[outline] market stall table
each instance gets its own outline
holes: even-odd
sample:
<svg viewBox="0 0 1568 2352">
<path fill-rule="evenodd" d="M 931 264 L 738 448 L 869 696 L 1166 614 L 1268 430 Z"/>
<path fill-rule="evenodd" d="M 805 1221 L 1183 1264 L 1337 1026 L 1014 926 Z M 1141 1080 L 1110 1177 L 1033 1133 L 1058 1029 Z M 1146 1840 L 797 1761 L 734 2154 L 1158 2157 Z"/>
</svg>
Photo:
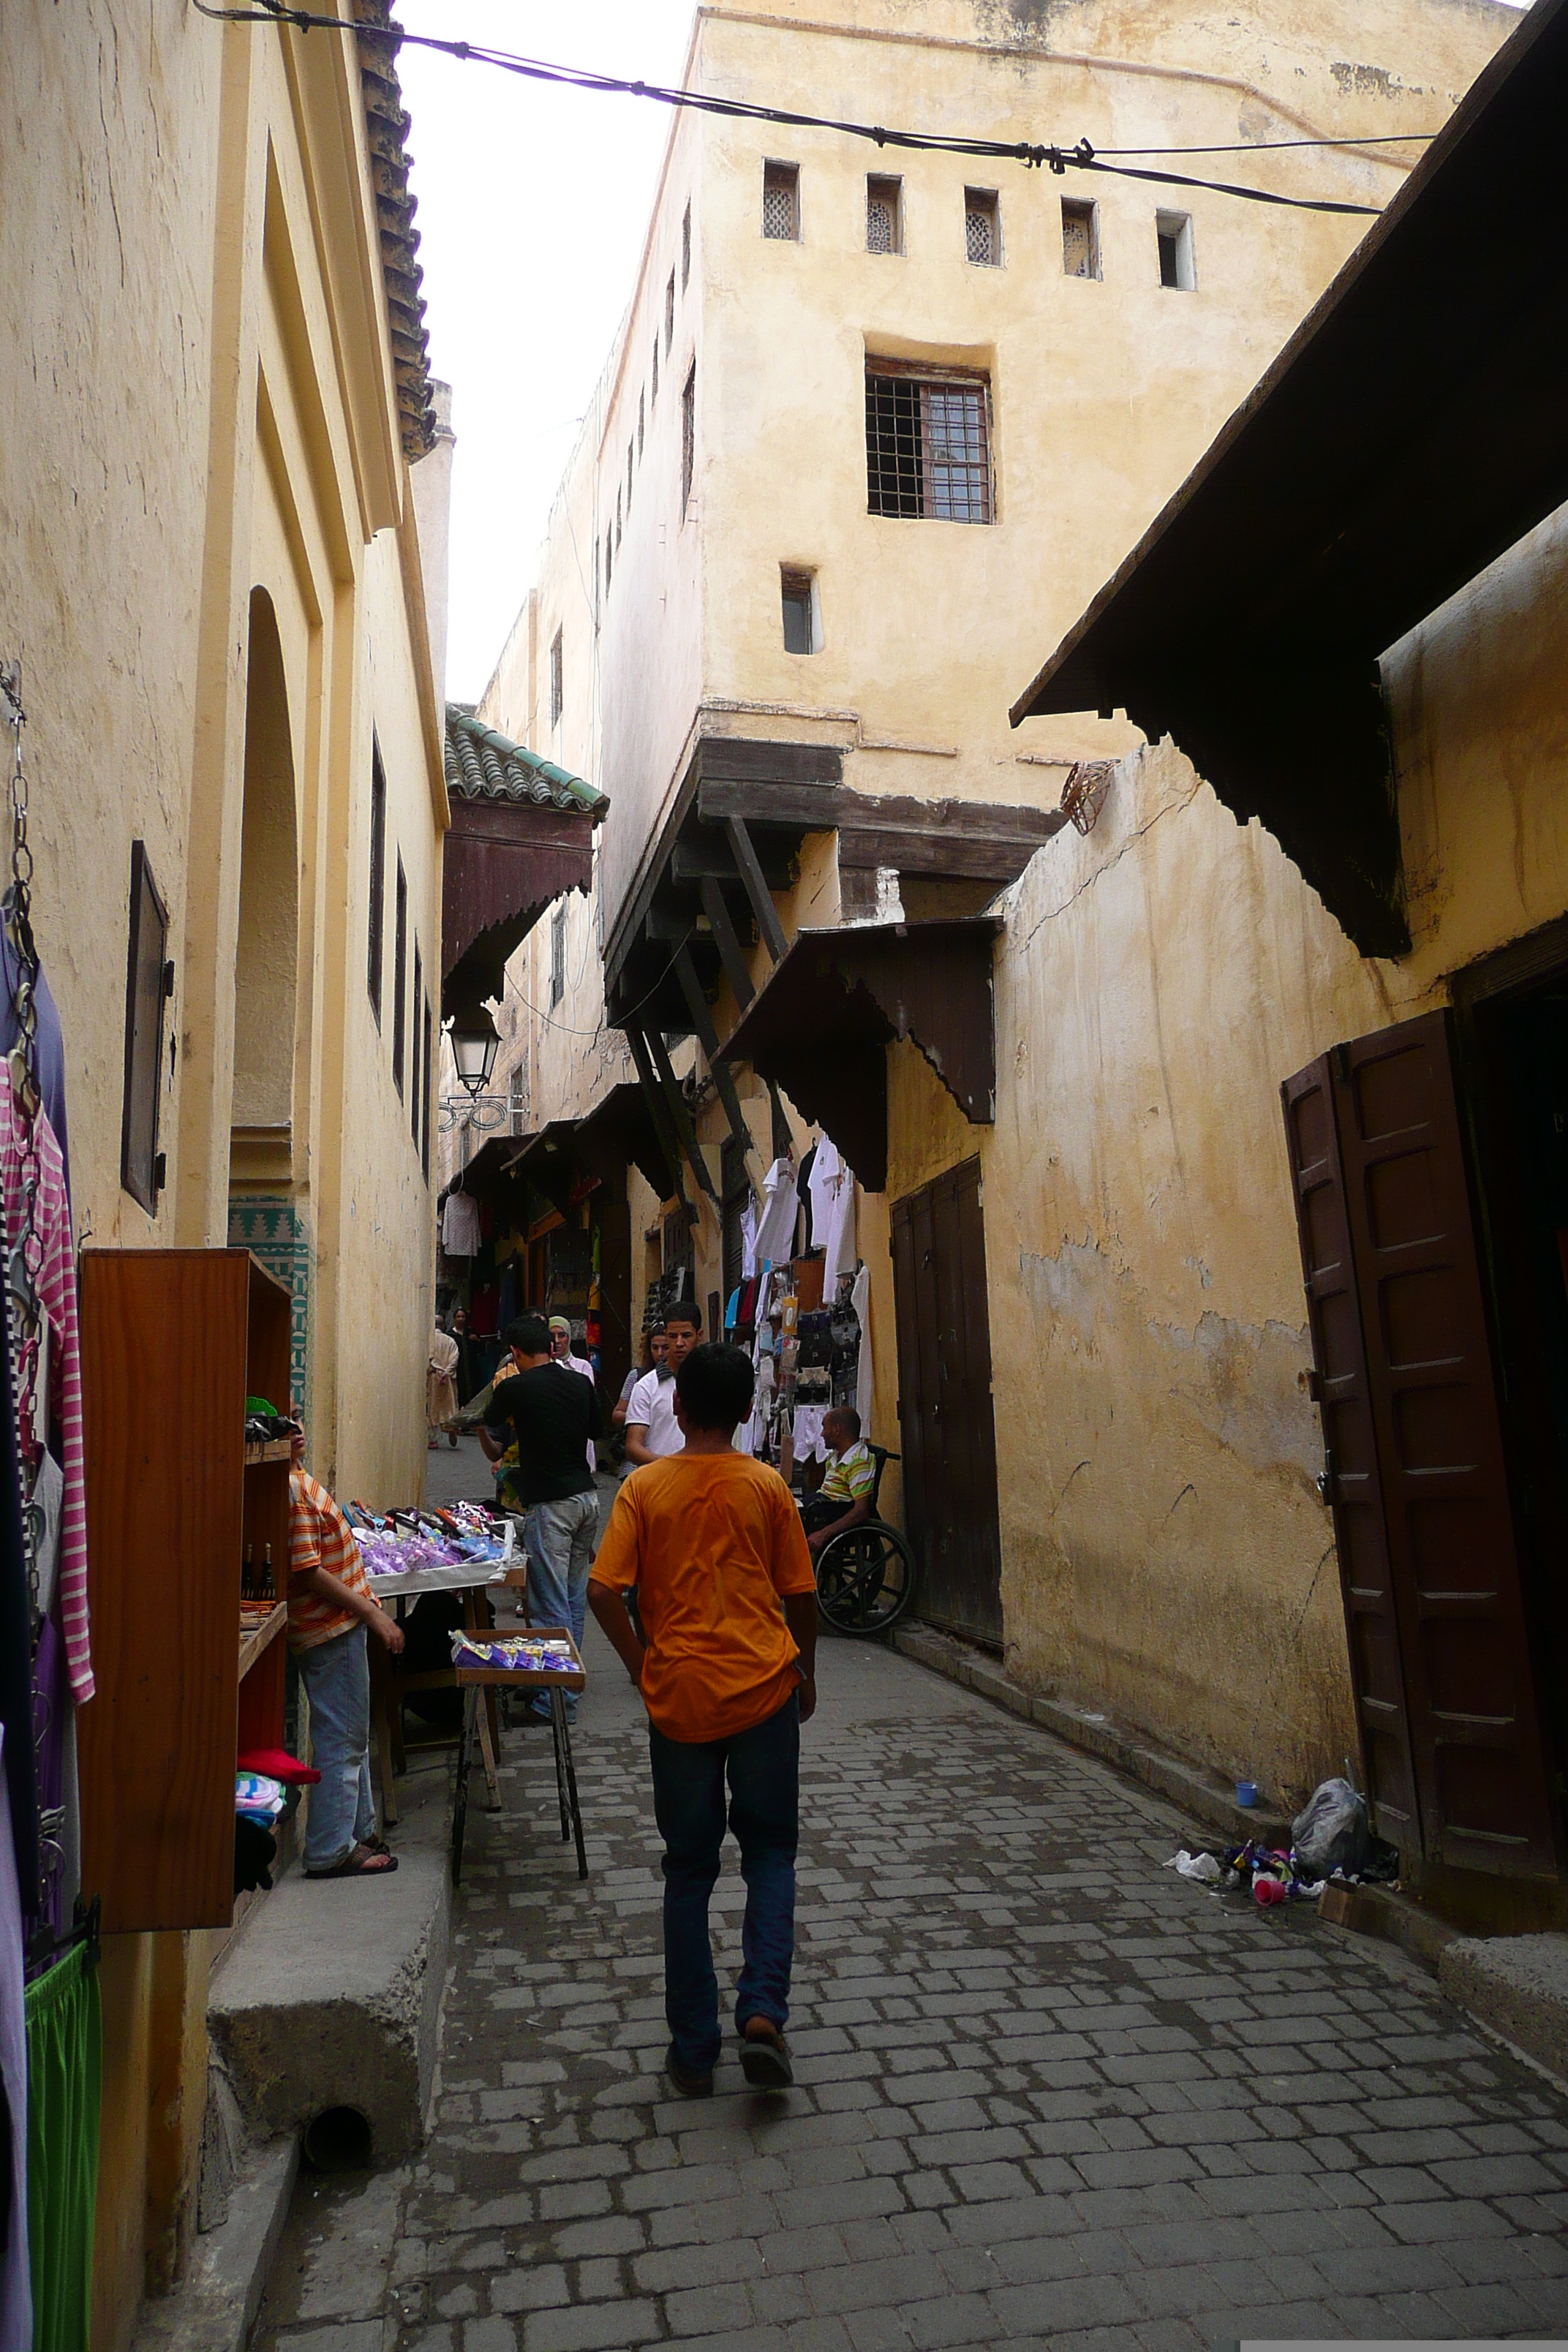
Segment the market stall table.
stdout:
<svg viewBox="0 0 1568 2352">
<path fill-rule="evenodd" d="M 394 1776 L 394 1760 L 403 1769 L 402 1704 L 405 1696 L 418 1691 L 458 1688 L 457 1677 L 451 1666 L 410 1674 L 378 1643 L 371 1643 L 373 1705 L 384 1820 L 390 1825 L 398 1821 Z M 370 1589 L 378 1601 L 416 1600 L 433 1592 L 461 1592 L 464 1603 L 464 1631 L 478 1634 L 489 1630 L 492 1621 L 488 1593 L 512 1581 L 517 1572 L 502 1559 L 414 1569 L 371 1577 Z M 489 1810 L 499 1809 L 500 1801 L 497 1774 L 498 1726 L 493 1696 L 482 1711 L 479 1732 Z"/>
<path fill-rule="evenodd" d="M 465 1695 L 451 1840 L 451 1868 L 454 1886 L 460 1883 L 467 1807 L 467 1790 L 476 1725 L 479 1726 L 482 1743 L 485 1711 L 479 1704 L 481 1691 L 489 1704 L 498 1687 L 531 1696 L 545 1690 L 549 1696 L 563 1843 L 574 1835 L 579 1879 L 588 1875 L 583 1827 L 564 1694 L 584 1690 L 587 1677 L 571 1633 L 563 1628 L 530 1627 L 524 1635 L 484 1644 L 489 1649 L 522 1648 L 525 1643 L 551 1644 L 566 1653 L 564 1664 L 544 1666 L 466 1659 L 460 1649 L 455 1656 L 453 1677 Z"/>
</svg>

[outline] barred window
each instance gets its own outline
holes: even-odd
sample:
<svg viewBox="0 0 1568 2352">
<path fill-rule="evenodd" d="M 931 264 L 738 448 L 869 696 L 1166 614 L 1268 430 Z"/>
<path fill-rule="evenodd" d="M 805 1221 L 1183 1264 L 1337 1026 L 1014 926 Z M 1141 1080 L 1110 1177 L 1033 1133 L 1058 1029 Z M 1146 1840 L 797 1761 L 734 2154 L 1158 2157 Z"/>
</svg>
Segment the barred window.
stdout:
<svg viewBox="0 0 1568 2352">
<path fill-rule="evenodd" d="M 868 175 L 867 183 L 867 250 L 874 254 L 895 255 L 903 252 L 902 184 L 898 178 Z"/>
<path fill-rule="evenodd" d="M 925 378 L 879 370 L 868 370 L 866 401 L 868 509 L 875 515 L 949 520 L 967 523 L 989 523 L 994 519 L 989 443 L 989 383 L 984 376 Z"/>
<path fill-rule="evenodd" d="M 558 629 L 552 643 L 550 653 L 550 709 L 552 728 L 560 723 L 563 708 L 563 630 Z"/>
<path fill-rule="evenodd" d="M 763 165 L 763 234 L 766 239 L 799 241 L 798 166 L 787 163 L 769 162 Z"/>
<path fill-rule="evenodd" d="M 682 402 L 682 441 L 681 513 L 684 520 L 694 477 L 696 370 L 694 362 L 683 390 Z"/>
<path fill-rule="evenodd" d="M 550 964 L 549 1002 L 552 1012 L 562 1003 L 565 991 L 565 947 L 566 910 L 564 906 L 557 906 L 552 916 L 550 940 Z"/>
<path fill-rule="evenodd" d="M 999 267 L 1002 257 L 998 195 L 996 192 L 970 188 L 965 190 L 965 231 L 966 258 L 970 264 L 984 267 Z"/>
</svg>

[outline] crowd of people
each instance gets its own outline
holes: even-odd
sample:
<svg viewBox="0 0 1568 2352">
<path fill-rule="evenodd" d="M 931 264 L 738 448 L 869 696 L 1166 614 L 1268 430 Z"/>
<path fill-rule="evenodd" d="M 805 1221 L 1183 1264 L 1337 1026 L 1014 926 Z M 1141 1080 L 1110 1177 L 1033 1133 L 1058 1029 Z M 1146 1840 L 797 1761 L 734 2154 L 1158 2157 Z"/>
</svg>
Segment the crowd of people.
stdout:
<svg viewBox="0 0 1568 2352">
<path fill-rule="evenodd" d="M 800 1731 L 816 1709 L 816 1554 L 870 1514 L 875 1466 L 854 1410 L 836 1407 L 823 1421 L 829 1462 L 816 1493 L 801 1506 L 777 1471 L 734 1448 L 734 1433 L 752 1413 L 754 1371 L 744 1350 L 703 1338 L 700 1308 L 679 1302 L 647 1338 L 646 1364 L 628 1374 L 605 1425 L 594 1369 L 566 1318 L 526 1313 L 508 1326 L 501 1362 L 471 1395 L 469 1340 L 461 1309 L 433 1335 L 426 1399 L 428 1444 L 474 1430 L 494 1476 L 496 1506 L 519 1523 L 526 1561 L 529 1621 L 568 1630 L 581 1649 L 590 1609 L 647 1709 L 655 1814 L 663 1846 L 668 2079 L 686 2097 L 710 2095 L 722 2039 L 708 1914 L 727 1823 L 737 1838 L 747 1894 L 735 2020 L 742 2073 L 753 2088 L 784 2089 L 793 2079 L 785 2033 L 793 1956 Z M 302 1866 L 310 1877 L 384 1876 L 398 1864 L 377 1828 L 370 1772 L 369 1640 L 399 1652 L 404 1633 L 372 1593 L 352 1530 L 328 1492 L 303 1471 L 303 1431 L 297 1433 L 292 1480 L 288 1634 L 310 1702 L 313 1762 L 322 1778 L 311 1795 Z M 601 1536 L 598 1472 L 616 1460 L 619 1480 Z"/>
</svg>

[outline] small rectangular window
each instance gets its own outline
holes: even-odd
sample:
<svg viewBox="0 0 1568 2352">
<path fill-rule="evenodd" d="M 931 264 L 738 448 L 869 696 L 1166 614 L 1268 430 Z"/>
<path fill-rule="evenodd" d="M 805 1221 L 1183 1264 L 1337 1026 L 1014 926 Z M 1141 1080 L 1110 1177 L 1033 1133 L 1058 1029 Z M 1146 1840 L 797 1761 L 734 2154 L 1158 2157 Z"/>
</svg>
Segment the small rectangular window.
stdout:
<svg viewBox="0 0 1568 2352">
<path fill-rule="evenodd" d="M 156 1215 L 159 1192 L 164 1182 L 164 1156 L 158 1147 L 166 1010 L 173 985 L 173 966 L 167 961 L 167 912 L 148 863 L 142 840 L 132 843 L 125 1019 L 121 1152 L 121 1184 L 150 1215 Z"/>
<path fill-rule="evenodd" d="M 384 871 L 386 786 L 379 749 L 373 741 L 370 817 L 367 984 L 373 1013 L 379 1029 L 382 1013 L 384 951 Z"/>
<path fill-rule="evenodd" d="M 998 194 L 994 191 L 969 188 L 965 192 L 965 240 L 966 258 L 971 265 L 997 268 L 1003 261 Z"/>
<path fill-rule="evenodd" d="M 902 183 L 898 177 L 867 176 L 867 250 L 872 254 L 899 255 L 904 251 L 902 201 Z"/>
<path fill-rule="evenodd" d="M 621 492 L 617 482 L 615 521 L 615 540 L 617 552 L 620 547 L 623 534 Z"/>
<path fill-rule="evenodd" d="M 682 227 L 681 276 L 682 291 L 689 286 L 690 273 L 692 248 L 692 220 L 691 206 L 689 200 L 684 211 Z"/>
<path fill-rule="evenodd" d="M 552 643 L 550 654 L 550 705 L 552 728 L 559 724 L 563 711 L 563 629 L 558 629 Z"/>
<path fill-rule="evenodd" d="M 668 356 L 672 346 L 676 295 L 676 272 L 672 268 L 667 287 L 665 310 L 665 350 Z"/>
<path fill-rule="evenodd" d="M 1062 198 L 1061 206 L 1064 275 L 1082 278 L 1099 279 L 1101 274 L 1098 230 L 1098 207 L 1094 202 Z"/>
<path fill-rule="evenodd" d="M 423 1034 L 419 1025 L 424 992 L 424 980 L 421 950 L 416 932 L 414 944 L 413 985 L 410 1003 L 411 1019 L 412 1067 L 409 1097 L 412 1136 L 416 1150 L 420 1143 L 422 1082 L 424 1076 L 422 1058 Z"/>
<path fill-rule="evenodd" d="M 1193 290 L 1195 285 L 1191 215 L 1161 212 L 1156 216 L 1160 279 L 1162 287 L 1180 290 Z"/>
<path fill-rule="evenodd" d="M 634 443 L 628 440 L 626 468 L 626 510 L 628 517 L 633 496 L 634 476 Z"/>
<path fill-rule="evenodd" d="M 694 476 L 696 371 L 694 362 L 686 381 L 682 396 L 682 440 L 681 514 L 684 519 L 689 499 Z"/>
<path fill-rule="evenodd" d="M 637 456 L 640 463 L 644 452 L 646 425 L 646 401 L 645 394 L 639 391 L 637 438 Z"/>
<path fill-rule="evenodd" d="M 565 989 L 565 951 L 566 908 L 561 904 L 553 911 L 551 927 L 550 1004 L 552 1011 L 563 1002 Z"/>
<path fill-rule="evenodd" d="M 876 515 L 933 519 L 984 524 L 994 520 L 989 442 L 989 383 L 984 376 L 922 377 L 889 371 L 884 363 L 867 372 L 866 406 L 868 510 Z"/>
<path fill-rule="evenodd" d="M 407 936 L 407 887 L 400 855 L 396 860 L 393 992 L 393 1080 L 400 1099 L 404 1095 L 405 1055 L 405 1024 Z"/>
<path fill-rule="evenodd" d="M 656 406 L 659 382 L 659 337 L 656 327 L 652 349 L 652 363 L 650 402 L 650 407 Z"/>
<path fill-rule="evenodd" d="M 431 1005 L 426 995 L 423 1004 L 421 1026 L 424 1077 L 421 1097 L 419 1146 L 422 1170 L 425 1180 L 428 1181 L 430 1171 L 431 1104 L 434 1077 L 432 1066 L 432 1047 L 433 1027 Z"/>
<path fill-rule="evenodd" d="M 607 596 L 613 576 L 613 558 L 614 552 L 613 524 L 607 523 L 605 542 L 605 586 Z"/>
<path fill-rule="evenodd" d="M 798 166 L 791 163 L 769 162 L 764 164 L 763 203 L 763 236 L 769 240 L 799 241 Z"/>
<path fill-rule="evenodd" d="M 816 579 L 810 571 L 781 566 L 781 583 L 784 651 L 794 655 L 813 655 L 818 648 L 816 618 Z"/>
</svg>

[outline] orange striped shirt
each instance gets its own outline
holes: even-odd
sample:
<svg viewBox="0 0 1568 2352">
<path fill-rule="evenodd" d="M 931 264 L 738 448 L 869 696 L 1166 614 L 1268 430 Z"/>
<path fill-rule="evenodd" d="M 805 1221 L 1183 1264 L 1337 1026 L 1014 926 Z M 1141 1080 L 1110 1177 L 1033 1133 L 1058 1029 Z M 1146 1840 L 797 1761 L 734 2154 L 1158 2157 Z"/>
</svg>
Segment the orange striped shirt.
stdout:
<svg viewBox="0 0 1568 2352">
<path fill-rule="evenodd" d="M 370 1596 L 370 1586 L 354 1534 L 327 1490 L 308 1474 L 297 1470 L 290 1475 L 289 1622 L 288 1640 L 295 1653 L 314 1647 L 353 1627 L 360 1620 L 352 1612 L 300 1586 L 299 1580 L 319 1566 L 352 1591 Z"/>
</svg>

